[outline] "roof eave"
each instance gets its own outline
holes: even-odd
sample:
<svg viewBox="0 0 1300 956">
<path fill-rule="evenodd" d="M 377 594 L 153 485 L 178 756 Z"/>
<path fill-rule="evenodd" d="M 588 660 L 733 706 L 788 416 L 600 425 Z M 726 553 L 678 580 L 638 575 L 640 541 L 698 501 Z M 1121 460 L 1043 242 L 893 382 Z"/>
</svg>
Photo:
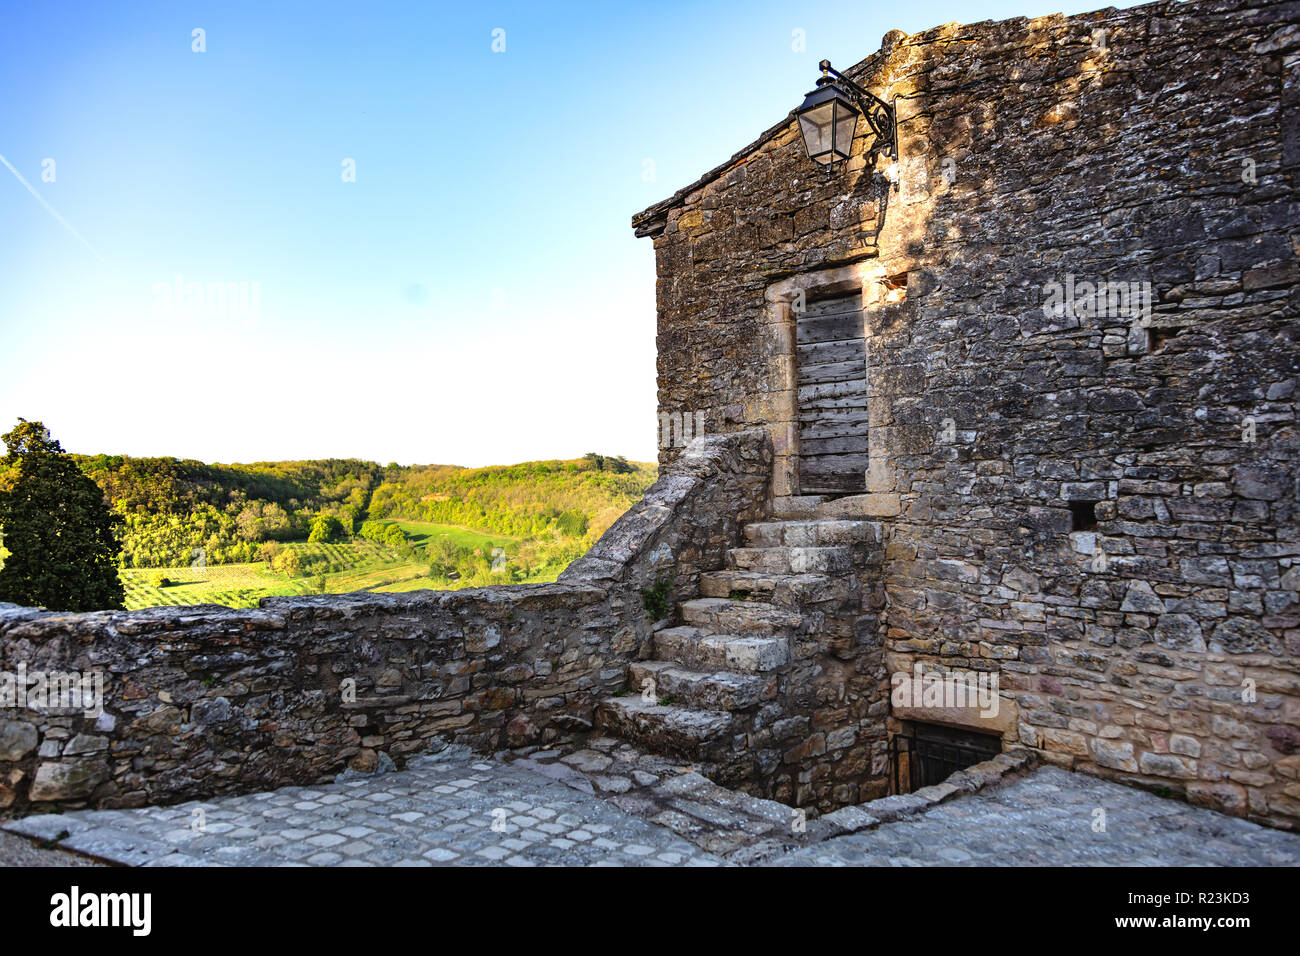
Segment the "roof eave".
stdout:
<svg viewBox="0 0 1300 956">
<path fill-rule="evenodd" d="M 767 129 L 752 142 L 733 155 L 728 160 L 705 173 L 696 180 L 665 199 L 634 215 L 631 221 L 636 237 L 657 237 L 665 230 L 669 211 L 683 202 L 690 194 L 715 181 L 736 165 L 743 162 L 773 137 L 784 130 L 795 118 L 797 108 L 791 110 L 782 120 Z M 887 55 L 907 37 L 905 33 L 896 30 L 886 34 L 879 52 L 870 55 L 843 72 L 856 82 L 861 82 L 861 78 L 873 72 L 883 56 Z"/>
<path fill-rule="evenodd" d="M 666 228 L 668 211 L 682 203 L 689 194 L 715 181 L 732 168 L 747 159 L 773 137 L 784 130 L 794 120 L 795 110 L 791 110 L 782 120 L 767 129 L 755 140 L 734 154 L 729 159 L 705 173 L 696 180 L 665 199 L 632 216 L 632 225 L 636 237 L 656 237 Z"/>
</svg>

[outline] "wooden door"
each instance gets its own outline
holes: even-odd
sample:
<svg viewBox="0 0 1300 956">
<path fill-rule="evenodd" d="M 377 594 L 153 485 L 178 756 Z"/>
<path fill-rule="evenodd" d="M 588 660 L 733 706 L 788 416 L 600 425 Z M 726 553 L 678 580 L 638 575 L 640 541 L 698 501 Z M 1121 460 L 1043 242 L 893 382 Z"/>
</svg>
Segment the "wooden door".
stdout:
<svg viewBox="0 0 1300 956">
<path fill-rule="evenodd" d="M 796 345 L 800 443 L 799 480 L 801 494 L 848 494 L 865 492 L 868 463 L 868 426 L 865 339 L 861 294 L 810 302 L 803 313 L 796 316 Z"/>
</svg>

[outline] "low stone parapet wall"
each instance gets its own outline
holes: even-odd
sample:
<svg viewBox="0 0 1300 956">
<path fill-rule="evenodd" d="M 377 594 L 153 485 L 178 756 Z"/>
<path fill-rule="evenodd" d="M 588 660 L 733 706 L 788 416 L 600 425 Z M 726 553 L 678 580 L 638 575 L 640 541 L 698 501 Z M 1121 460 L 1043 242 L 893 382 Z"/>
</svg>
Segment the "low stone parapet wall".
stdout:
<svg viewBox="0 0 1300 956">
<path fill-rule="evenodd" d="M 620 687 L 655 623 L 643 594 L 660 582 L 667 602 L 691 597 L 714 552 L 735 546 L 741 523 L 761 514 L 768 492 L 772 453 L 766 433 L 758 430 L 701 440 L 555 584 L 530 584 L 461 590 L 265 599 L 256 610 L 209 606 L 158 608 L 132 612 L 58 613 L 0 604 L 0 813 L 12 815 L 53 806 L 136 806 L 320 781 L 351 767 L 365 772 L 449 740 L 482 749 L 552 741 L 590 727 L 595 701 Z"/>
</svg>

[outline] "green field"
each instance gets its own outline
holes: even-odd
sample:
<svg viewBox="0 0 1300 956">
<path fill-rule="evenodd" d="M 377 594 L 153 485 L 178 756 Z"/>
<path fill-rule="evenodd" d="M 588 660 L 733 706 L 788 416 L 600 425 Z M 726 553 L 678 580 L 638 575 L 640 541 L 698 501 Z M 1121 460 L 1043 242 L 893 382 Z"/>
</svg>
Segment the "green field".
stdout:
<svg viewBox="0 0 1300 956">
<path fill-rule="evenodd" d="M 425 549 L 438 537 L 449 538 L 454 544 L 472 549 L 487 546 L 503 546 L 517 542 L 517 538 L 496 534 L 485 533 L 450 525 L 443 525 L 400 519 L 391 519 L 390 523 L 398 525 L 417 548 Z"/>
<path fill-rule="evenodd" d="M 269 572 L 264 561 L 251 564 L 234 564 L 215 566 L 200 570 L 190 568 L 124 569 L 120 573 L 126 592 L 126 607 L 132 609 L 169 605 L 220 604 L 233 607 L 253 607 L 261 597 L 310 593 L 305 579 L 292 582 Z M 174 583 L 167 587 L 157 587 L 155 581 L 164 576 Z"/>
<path fill-rule="evenodd" d="M 172 605 L 217 604 L 233 607 L 253 607 L 262 597 L 363 591 L 400 592 L 431 588 L 448 589 L 474 583 L 431 578 L 424 551 L 437 538 L 448 538 L 459 547 L 491 551 L 491 547 L 509 548 L 516 540 L 502 535 L 488 535 L 454 526 L 396 520 L 408 537 L 416 553 L 412 558 L 377 543 L 359 538 L 333 543 L 287 543 L 283 549 L 297 551 L 309 568 L 302 576 L 290 577 L 272 571 L 266 562 L 216 565 L 203 568 L 188 567 L 125 569 L 120 572 L 125 587 L 127 609 Z M 525 580 L 553 580 L 561 568 L 553 568 Z M 158 580 L 168 578 L 170 585 L 159 588 Z"/>
</svg>

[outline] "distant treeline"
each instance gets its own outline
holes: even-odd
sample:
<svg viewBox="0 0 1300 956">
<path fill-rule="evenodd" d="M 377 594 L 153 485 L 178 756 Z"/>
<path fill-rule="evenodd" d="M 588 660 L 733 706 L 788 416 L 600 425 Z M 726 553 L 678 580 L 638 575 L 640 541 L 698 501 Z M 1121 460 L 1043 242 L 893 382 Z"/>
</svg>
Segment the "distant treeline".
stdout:
<svg viewBox="0 0 1300 956">
<path fill-rule="evenodd" d="M 125 567 L 167 567 L 192 564 L 200 557 L 207 565 L 267 559 L 266 542 L 324 540 L 355 535 L 396 543 L 396 535 L 367 520 L 402 519 L 459 526 L 525 539 L 565 543 L 567 551 L 578 553 L 639 498 L 655 477 L 655 467 L 592 453 L 581 459 L 468 469 L 456 466 L 400 466 L 353 460 L 294 461 L 225 465 L 186 460 L 103 455 L 74 457 L 83 471 L 96 481 L 126 523 L 121 563 Z"/>
</svg>

